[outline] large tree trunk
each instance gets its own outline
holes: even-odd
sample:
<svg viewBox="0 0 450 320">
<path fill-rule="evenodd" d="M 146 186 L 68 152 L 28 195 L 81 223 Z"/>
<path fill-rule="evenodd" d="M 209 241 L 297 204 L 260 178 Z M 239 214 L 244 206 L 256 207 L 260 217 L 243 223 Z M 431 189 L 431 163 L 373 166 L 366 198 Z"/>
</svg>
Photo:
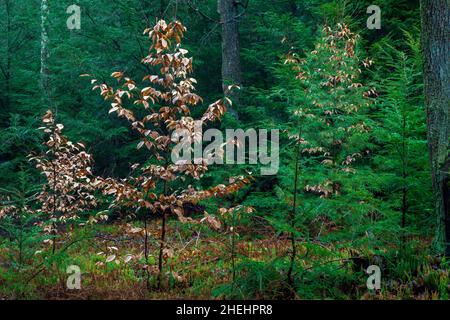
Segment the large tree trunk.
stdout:
<svg viewBox="0 0 450 320">
<path fill-rule="evenodd" d="M 235 103 L 239 103 L 239 90 L 228 91 L 228 87 L 231 85 L 236 85 L 240 86 L 242 82 L 241 72 L 240 55 L 239 29 L 238 22 L 238 3 L 234 0 L 218 0 L 218 12 L 220 15 L 220 20 L 222 28 L 222 81 L 223 91 L 225 95 L 230 97 Z M 236 117 L 238 117 L 236 111 L 232 109 L 228 110 Z"/>
<path fill-rule="evenodd" d="M 49 96 L 50 84 L 48 64 L 49 54 L 49 50 L 48 26 L 47 19 L 48 21 L 49 11 L 48 0 L 41 0 L 41 55 L 40 84 L 44 103 L 47 104 L 49 103 Z"/>
<path fill-rule="evenodd" d="M 448 0 L 421 0 L 422 34 L 422 47 L 424 59 L 424 82 L 426 111 L 427 109 L 428 142 L 433 183 L 435 211 L 438 221 L 436 243 L 440 252 L 450 256 L 450 211 L 449 168 L 450 164 L 449 147 L 450 119 L 449 115 L 450 103 L 450 43 L 449 39 L 450 31 L 450 4 Z"/>
</svg>

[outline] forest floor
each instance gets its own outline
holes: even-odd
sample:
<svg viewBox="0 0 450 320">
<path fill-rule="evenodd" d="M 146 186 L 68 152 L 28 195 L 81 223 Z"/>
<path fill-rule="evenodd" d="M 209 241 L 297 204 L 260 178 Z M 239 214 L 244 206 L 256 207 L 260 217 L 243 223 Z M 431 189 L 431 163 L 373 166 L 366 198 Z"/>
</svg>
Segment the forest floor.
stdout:
<svg viewBox="0 0 450 320">
<path fill-rule="evenodd" d="M 367 275 L 364 271 L 368 262 L 364 258 L 354 255 L 357 250 L 326 246 L 320 243 L 298 243 L 297 275 L 297 292 L 287 289 L 286 272 L 290 254 L 290 240 L 262 230 L 257 233 L 249 233 L 243 228 L 238 229 L 238 236 L 235 247 L 235 283 L 233 287 L 233 265 L 231 239 L 230 234 L 215 232 L 206 227 L 184 224 L 170 220 L 164 258 L 164 279 L 161 290 L 157 288 L 160 221 L 153 220 L 148 225 L 148 268 L 144 269 L 144 234 L 141 224 L 116 223 L 77 229 L 66 239 L 60 239 L 57 243 L 57 252 L 51 265 L 44 268 L 39 261 L 40 251 L 33 256 L 37 259 L 32 266 L 19 271 L 12 271 L 6 262 L 9 252 L 0 246 L 0 298 L 23 299 L 207 299 L 234 298 L 257 299 L 399 299 L 403 298 L 432 299 L 440 298 L 449 292 L 448 271 L 426 262 L 427 267 L 414 260 L 398 272 L 403 272 L 405 276 L 397 279 L 398 275 L 391 270 L 387 276 L 392 280 L 383 279 L 383 290 L 370 293 L 366 286 Z M 81 273 L 81 290 L 68 290 L 66 268 L 70 265 L 79 266 Z M 146 284 L 146 269 L 149 273 L 149 290 Z"/>
</svg>

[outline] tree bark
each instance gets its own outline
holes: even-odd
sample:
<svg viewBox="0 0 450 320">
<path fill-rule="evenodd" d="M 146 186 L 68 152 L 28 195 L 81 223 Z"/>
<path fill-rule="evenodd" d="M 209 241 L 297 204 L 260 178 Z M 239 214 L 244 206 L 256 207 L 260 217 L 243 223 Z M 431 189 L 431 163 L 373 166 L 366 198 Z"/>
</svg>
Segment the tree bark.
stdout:
<svg viewBox="0 0 450 320">
<path fill-rule="evenodd" d="M 241 86 L 242 82 L 240 55 L 239 28 L 238 19 L 238 3 L 234 0 L 218 0 L 218 12 L 220 15 L 220 21 L 222 28 L 222 85 L 224 94 L 232 99 L 234 103 L 239 103 L 239 91 L 235 90 L 229 91 L 228 88 L 231 85 L 236 85 Z M 234 115 L 237 119 L 237 112 L 233 109 L 229 109 L 230 113 Z"/>
<path fill-rule="evenodd" d="M 436 249 L 450 257 L 450 207 L 449 172 L 450 160 L 449 153 L 450 111 L 450 43 L 449 39 L 450 31 L 450 4 L 448 0 L 421 0 L 422 38 L 422 46 L 424 61 L 424 88 L 427 119 L 428 146 L 429 150 L 434 196 L 435 212 L 438 220 L 436 240 Z"/>
<path fill-rule="evenodd" d="M 48 104 L 49 102 L 50 79 L 49 74 L 48 64 L 49 54 L 49 49 L 48 47 L 49 43 L 48 30 L 48 26 L 47 19 L 48 21 L 49 11 L 48 0 L 41 0 L 41 55 L 40 84 L 42 92 L 43 98 L 44 103 Z"/>
</svg>

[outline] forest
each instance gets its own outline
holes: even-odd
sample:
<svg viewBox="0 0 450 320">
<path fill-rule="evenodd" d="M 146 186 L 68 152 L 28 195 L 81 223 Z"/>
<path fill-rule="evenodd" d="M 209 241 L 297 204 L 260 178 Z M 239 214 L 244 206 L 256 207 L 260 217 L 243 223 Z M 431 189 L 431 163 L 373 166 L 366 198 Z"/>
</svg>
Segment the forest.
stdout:
<svg viewBox="0 0 450 320">
<path fill-rule="evenodd" d="M 0 0 L 0 259 L 0 300 L 450 300 L 450 2 L 446 0 Z"/>
</svg>

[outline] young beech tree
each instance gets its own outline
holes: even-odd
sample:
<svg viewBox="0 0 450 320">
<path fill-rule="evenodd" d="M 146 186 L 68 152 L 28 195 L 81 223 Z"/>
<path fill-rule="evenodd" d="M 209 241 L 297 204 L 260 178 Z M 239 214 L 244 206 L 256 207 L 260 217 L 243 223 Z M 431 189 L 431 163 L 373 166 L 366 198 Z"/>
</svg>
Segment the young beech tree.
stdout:
<svg viewBox="0 0 450 320">
<path fill-rule="evenodd" d="M 296 212 L 301 209 L 303 222 L 310 230 L 303 230 L 303 234 L 315 238 L 331 235 L 332 230 L 346 230 L 345 234 L 354 240 L 358 233 L 363 234 L 364 229 L 359 229 L 367 218 L 368 209 L 365 205 L 372 197 L 366 186 L 365 176 L 367 172 L 362 165 L 358 165 L 367 154 L 370 147 L 368 119 L 364 112 L 370 104 L 370 96 L 375 95 L 375 91 L 366 87 L 359 82 L 361 71 L 361 65 L 370 66 L 370 61 L 361 62 L 355 52 L 358 36 L 350 31 L 347 26 L 339 24 L 336 28 L 325 27 L 315 49 L 303 59 L 294 54 L 289 54 L 286 63 L 293 64 L 297 74 L 297 88 L 293 90 L 292 104 L 293 126 L 288 132 L 295 143 L 293 178 L 285 182 L 286 188 L 294 182 L 293 191 L 293 209 L 289 217 L 293 251 L 288 276 L 289 283 L 293 283 L 292 275 L 295 258 L 295 224 L 300 220 Z"/>
<path fill-rule="evenodd" d="M 53 235 L 53 239 L 49 240 L 52 244 L 52 252 L 55 253 L 56 247 L 56 237 L 58 230 L 58 224 L 66 224 L 75 221 L 79 217 L 79 213 L 94 207 L 98 204 L 94 195 L 95 189 L 93 176 L 91 169 L 93 162 L 91 155 L 84 151 L 84 145 L 80 143 L 72 143 L 67 137 L 62 134 L 63 125 L 55 123 L 54 114 L 48 110 L 43 118 L 43 122 L 45 126 L 40 128 L 48 135 L 48 139 L 44 144 L 47 149 L 45 153 L 36 156 L 32 155 L 29 156 L 30 160 L 36 163 L 36 168 L 40 170 L 45 176 L 47 180 L 37 198 L 41 205 L 40 211 L 45 215 L 50 224 L 43 229 Z M 102 219 L 106 218 L 102 215 Z"/>
<path fill-rule="evenodd" d="M 163 273 L 163 261 L 168 251 L 165 247 L 168 215 L 173 214 L 183 222 L 194 222 L 193 218 L 185 218 L 184 213 L 185 206 L 210 197 L 224 196 L 236 191 L 249 182 L 247 178 L 241 177 L 233 178 L 227 186 L 219 185 L 208 190 L 197 190 L 191 186 L 186 187 L 187 180 L 199 179 L 208 168 L 209 158 L 196 155 L 194 163 L 182 162 L 171 163 L 171 153 L 181 140 L 172 134 L 176 130 L 181 130 L 184 136 L 182 142 L 185 147 L 201 143 L 203 137 L 195 130 L 197 121 L 190 117 L 190 108 L 202 102 L 201 97 L 194 93 L 196 80 L 188 76 L 192 71 L 192 59 L 186 56 L 188 51 L 182 48 L 180 44 L 186 29 L 179 21 L 168 23 L 161 19 L 155 26 L 144 31 L 152 41 L 149 54 L 141 61 L 151 70 L 156 70 L 160 73 L 147 75 L 143 78 L 144 88 L 139 88 L 135 81 L 120 72 L 115 72 L 111 75 L 122 85 L 116 90 L 106 84 L 95 85 L 93 89 L 99 89 L 104 99 L 112 101 L 110 112 L 128 120 L 133 130 L 139 134 L 141 140 L 136 148 L 147 150 L 150 156 L 147 163 L 133 165 L 134 175 L 123 180 L 106 179 L 102 181 L 106 193 L 116 196 L 113 204 L 134 208 L 142 217 L 145 229 L 150 212 L 161 216 L 160 248 L 158 262 L 158 288 L 161 288 Z M 225 98 L 209 105 L 201 120 L 201 125 L 221 118 L 226 110 L 226 105 L 231 105 L 231 101 Z M 218 225 L 216 218 L 205 213 L 205 221 L 214 227 Z M 145 230 L 144 252 L 146 264 L 148 263 L 147 231 Z M 140 110 L 132 111 L 127 105 L 141 106 Z M 149 266 L 146 266 L 147 274 L 147 286 L 149 286 Z M 210 154 L 212 158 L 218 154 Z M 96 83 L 95 78 L 91 83 Z"/>
</svg>

